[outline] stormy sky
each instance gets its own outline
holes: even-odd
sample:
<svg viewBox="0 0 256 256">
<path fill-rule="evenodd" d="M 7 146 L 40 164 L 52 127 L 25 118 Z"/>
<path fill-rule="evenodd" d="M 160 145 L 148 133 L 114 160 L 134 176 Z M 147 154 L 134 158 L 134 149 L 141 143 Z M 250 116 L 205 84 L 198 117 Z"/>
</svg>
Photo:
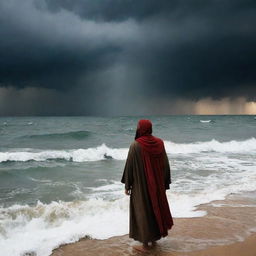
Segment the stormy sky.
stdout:
<svg viewBox="0 0 256 256">
<path fill-rule="evenodd" d="M 256 114 L 256 2 L 252 0 L 139 0 L 2 0 L 0 4 L 0 115 L 92 115 L 179 114 Z"/>
</svg>

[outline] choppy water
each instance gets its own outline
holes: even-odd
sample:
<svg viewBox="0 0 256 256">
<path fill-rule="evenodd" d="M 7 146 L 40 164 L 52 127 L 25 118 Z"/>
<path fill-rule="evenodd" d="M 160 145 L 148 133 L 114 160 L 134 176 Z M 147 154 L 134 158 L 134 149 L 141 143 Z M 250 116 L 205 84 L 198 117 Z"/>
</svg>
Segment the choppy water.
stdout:
<svg viewBox="0 0 256 256">
<path fill-rule="evenodd" d="M 85 235 L 101 239 L 116 235 L 128 234 L 128 197 L 124 197 L 123 186 L 120 181 L 129 146 L 134 138 L 137 121 L 141 117 L 28 117 L 16 118 L 0 118 L 0 247 L 3 255 L 8 256 L 22 255 L 25 251 L 33 251 L 40 255 L 49 255 L 52 249 L 62 243 L 74 241 Z M 173 183 L 168 195 L 172 213 L 176 217 L 188 217 L 203 216 L 205 212 L 196 211 L 196 206 L 202 203 L 210 202 L 216 199 L 223 199 L 230 193 L 256 190 L 256 120 L 254 116 L 149 116 L 153 123 L 153 133 L 164 140 L 170 162 Z"/>
</svg>

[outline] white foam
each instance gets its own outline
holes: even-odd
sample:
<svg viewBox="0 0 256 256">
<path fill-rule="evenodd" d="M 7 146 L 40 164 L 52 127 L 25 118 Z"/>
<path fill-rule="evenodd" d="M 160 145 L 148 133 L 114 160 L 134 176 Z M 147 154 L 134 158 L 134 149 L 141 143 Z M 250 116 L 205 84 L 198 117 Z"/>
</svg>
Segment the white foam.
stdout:
<svg viewBox="0 0 256 256">
<path fill-rule="evenodd" d="M 0 208 L 0 243 L 1 253 L 6 256 L 17 256 L 25 252 L 32 251 L 36 252 L 38 256 L 50 255 L 52 250 L 62 244 L 76 241 L 83 236 L 88 235 L 102 240 L 109 237 L 128 233 L 128 214 L 129 198 L 124 195 L 124 186 L 118 181 L 98 179 L 105 184 L 96 188 L 91 188 L 92 193 L 87 201 L 61 202 L 53 202 L 46 204 L 39 202 L 34 206 L 24 205 L 14 205 L 8 208 Z M 195 217 L 204 216 L 206 212 L 197 210 L 198 205 L 211 202 L 215 200 L 222 200 L 231 193 L 235 193 L 256 190 L 256 175 L 255 168 L 256 138 L 241 141 L 220 142 L 215 140 L 204 142 L 181 144 L 165 141 L 166 150 L 171 156 L 171 168 L 173 172 L 171 190 L 167 191 L 171 211 L 174 217 Z M 80 162 L 89 161 L 96 161 L 106 159 L 104 155 L 110 156 L 117 160 L 126 160 L 128 148 L 109 148 L 104 144 L 95 148 L 72 150 L 50 150 L 40 151 L 32 149 L 23 149 L 23 151 L 7 152 L 0 153 L 0 161 L 26 161 L 30 160 L 41 161 L 58 158 Z M 75 193 L 80 196 L 83 192 L 79 188 Z M 40 180 L 32 179 L 36 182 L 48 182 L 48 180 Z M 237 154 L 241 154 L 241 158 L 237 158 Z M 75 198 L 84 198 L 78 196 Z M 235 153 L 234 157 L 231 153 Z"/>
<path fill-rule="evenodd" d="M 27 251 L 32 251 L 36 252 L 38 256 L 44 256 L 49 255 L 53 249 L 64 243 L 68 243 L 76 241 L 83 236 L 88 235 L 94 238 L 103 239 L 113 236 L 128 234 L 128 215 L 129 197 L 124 195 L 124 185 L 117 181 L 101 179 L 100 181 L 104 181 L 104 185 L 96 188 L 92 188 L 92 193 L 87 201 L 62 202 L 62 201 L 45 204 L 39 202 L 34 206 L 27 206 L 15 205 L 8 208 L 0 208 L 0 244 L 1 252 L 6 256 L 17 256 Z M 256 183 L 255 162 L 251 161 L 252 165 L 244 165 L 249 159 L 231 159 L 221 155 L 213 157 L 207 155 L 194 158 L 195 167 L 188 169 L 190 159 L 186 160 L 182 159 L 178 160 L 172 166 L 175 170 L 177 163 L 179 171 L 175 172 L 175 178 L 170 190 L 166 191 L 173 217 L 199 217 L 205 215 L 206 212 L 196 210 L 198 205 L 211 202 L 215 200 L 223 200 L 228 194 L 246 191 L 256 191 Z M 203 170 L 208 175 L 199 175 Z M 109 196 L 104 199 L 107 192 Z M 185 167 L 187 171 L 182 171 Z"/>
<path fill-rule="evenodd" d="M 78 239 L 87 235 L 99 239 L 105 239 L 114 236 L 123 235 L 128 233 L 129 205 L 129 197 L 123 195 L 123 190 L 119 190 L 119 199 L 115 200 L 105 200 L 93 197 L 87 201 L 62 202 L 62 201 L 45 204 L 39 201 L 35 206 L 23 205 L 14 205 L 8 208 L 0 208 L 1 220 L 0 245 L 2 254 L 6 256 L 16 256 L 21 255 L 25 252 L 36 252 L 37 256 L 43 256 L 50 255 L 53 249 L 64 243 L 76 242 Z M 206 213 L 193 211 L 194 205 L 188 197 L 174 195 L 176 199 L 172 198 L 171 202 L 175 200 L 179 201 L 179 205 L 184 205 L 174 212 L 174 218 L 178 212 L 183 216 L 190 217 L 196 217 L 204 215 Z"/>
<path fill-rule="evenodd" d="M 116 160 L 123 160 L 127 157 L 128 149 L 124 148 L 118 148 L 118 149 L 107 147 L 104 143 L 103 145 L 93 148 L 82 149 L 68 150 L 47 150 L 41 151 L 33 149 L 23 149 L 23 151 L 5 152 L 0 152 L 0 162 L 13 161 L 20 161 L 24 162 L 33 160 L 34 161 L 43 161 L 55 159 L 63 159 L 69 161 L 79 162 L 94 161 L 104 160 L 107 158 L 112 158 Z"/>
<path fill-rule="evenodd" d="M 64 243 L 68 243 L 76 241 L 83 236 L 87 235 L 101 239 L 104 239 L 114 235 L 122 235 L 128 233 L 128 197 L 125 197 L 111 202 L 100 199 L 91 199 L 88 201 L 64 202 L 53 202 L 49 204 L 44 204 L 39 201 L 36 206 L 32 207 L 27 205 L 14 205 L 6 209 L 0 207 L 1 219 L 0 242 L 1 254 L 7 256 L 16 256 L 21 255 L 26 252 L 36 252 L 36 256 L 43 256 L 50 255 L 53 249 Z M 115 224 L 113 226 L 113 219 Z"/>
<path fill-rule="evenodd" d="M 60 150 L 47 150 L 27 149 L 23 149 L 7 152 L 0 152 L 0 162 L 13 161 L 44 161 L 52 159 L 63 159 L 68 161 L 81 162 L 93 161 L 106 160 L 107 158 L 111 158 L 115 160 L 125 160 L 127 156 L 128 152 L 128 148 L 112 148 L 102 144 L 103 145 L 93 148 L 82 149 Z M 203 142 L 187 143 L 176 143 L 169 141 L 164 141 L 167 154 L 191 154 L 205 152 L 232 153 L 241 153 L 254 154 L 256 151 L 256 138 L 252 138 L 247 140 L 242 141 L 238 141 L 234 140 L 226 142 L 220 142 L 214 139 L 210 141 Z"/>
<path fill-rule="evenodd" d="M 99 239 L 105 239 L 114 236 L 123 235 L 128 233 L 129 209 L 129 197 L 124 195 L 123 186 L 118 186 L 118 182 L 113 184 L 102 186 L 94 190 L 97 192 L 101 191 L 104 193 L 108 191 L 113 194 L 118 195 L 118 199 L 113 200 L 104 200 L 100 197 L 100 193 L 94 194 L 86 201 L 81 201 L 65 202 L 61 201 L 45 204 L 38 201 L 35 206 L 23 205 L 14 205 L 8 208 L 0 208 L 0 214 L 2 217 L 0 221 L 0 245 L 2 254 L 6 256 L 18 256 L 25 252 L 36 252 L 37 256 L 43 256 L 50 255 L 53 249 L 57 247 L 61 244 L 73 242 L 87 235 Z M 198 205 L 216 200 L 223 200 L 227 194 L 249 189 L 256 190 L 256 184 L 250 184 L 251 177 L 248 171 L 243 179 L 240 180 L 240 184 L 236 184 L 228 186 L 228 183 L 219 185 L 213 177 L 208 178 L 209 184 L 206 180 L 199 180 L 195 183 L 191 180 L 194 186 L 204 182 L 203 186 L 196 189 L 186 184 L 182 187 L 181 185 L 184 180 L 173 184 L 167 194 L 171 210 L 173 217 L 197 217 L 204 216 L 206 212 L 197 210 Z M 236 180 L 238 176 L 234 175 L 233 179 Z"/>
<path fill-rule="evenodd" d="M 209 152 L 230 153 L 255 153 L 256 151 L 256 140 L 255 138 L 251 138 L 243 141 L 238 141 L 234 140 L 226 142 L 220 142 L 214 139 L 213 140 L 204 142 L 186 143 L 177 144 L 170 141 L 165 141 L 165 145 L 167 153 L 174 154 L 187 154 L 205 152 Z"/>
<path fill-rule="evenodd" d="M 212 121 L 210 120 L 200 120 L 201 123 L 210 123 Z"/>
</svg>

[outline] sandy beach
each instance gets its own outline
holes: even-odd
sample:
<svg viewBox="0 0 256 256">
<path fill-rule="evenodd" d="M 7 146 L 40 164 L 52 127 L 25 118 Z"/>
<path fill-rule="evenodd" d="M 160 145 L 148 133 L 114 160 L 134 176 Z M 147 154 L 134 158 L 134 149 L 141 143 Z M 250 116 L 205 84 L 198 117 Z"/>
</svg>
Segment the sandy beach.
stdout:
<svg viewBox="0 0 256 256">
<path fill-rule="evenodd" d="M 155 248 L 149 251 L 146 255 L 171 255 L 183 256 L 187 255 L 196 256 L 256 256 L 256 220 L 255 216 L 256 212 L 255 196 L 255 192 L 242 195 L 230 195 L 226 200 L 220 201 L 215 201 L 210 204 L 200 205 L 198 209 L 207 211 L 207 215 L 199 218 L 176 218 L 174 227 L 169 233 L 168 237 L 161 239 Z M 142 255 L 141 252 L 134 251 L 132 246 L 138 244 L 126 235 L 124 236 L 114 237 L 104 240 L 99 240 L 83 238 L 77 242 L 70 244 L 63 245 L 53 251 L 52 256 L 65 256 L 72 255 L 76 256 L 89 255 L 102 255 L 106 256 L 111 255 Z"/>
</svg>

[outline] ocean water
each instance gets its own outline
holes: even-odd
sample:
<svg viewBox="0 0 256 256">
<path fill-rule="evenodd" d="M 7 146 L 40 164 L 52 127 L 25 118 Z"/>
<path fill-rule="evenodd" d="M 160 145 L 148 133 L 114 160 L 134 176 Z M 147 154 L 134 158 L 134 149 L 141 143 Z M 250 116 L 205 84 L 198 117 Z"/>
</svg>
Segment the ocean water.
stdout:
<svg viewBox="0 0 256 256">
<path fill-rule="evenodd" d="M 256 190 L 256 118 L 252 116 L 185 116 L 113 117 L 0 117 L 0 241 L 1 255 L 10 256 L 23 255 L 27 252 L 33 252 L 40 256 L 50 255 L 52 250 L 61 244 L 76 241 L 81 237 L 87 235 L 93 238 L 104 239 L 109 237 L 128 233 L 128 216 L 129 198 L 124 195 L 124 186 L 120 182 L 129 146 L 134 138 L 137 122 L 141 118 L 151 119 L 153 123 L 153 135 L 163 138 L 169 159 L 172 173 L 172 187 L 167 193 L 171 210 L 174 217 L 202 217 L 208 213 L 196 210 L 198 205 L 221 199 L 232 193 L 240 193 Z"/>
</svg>

